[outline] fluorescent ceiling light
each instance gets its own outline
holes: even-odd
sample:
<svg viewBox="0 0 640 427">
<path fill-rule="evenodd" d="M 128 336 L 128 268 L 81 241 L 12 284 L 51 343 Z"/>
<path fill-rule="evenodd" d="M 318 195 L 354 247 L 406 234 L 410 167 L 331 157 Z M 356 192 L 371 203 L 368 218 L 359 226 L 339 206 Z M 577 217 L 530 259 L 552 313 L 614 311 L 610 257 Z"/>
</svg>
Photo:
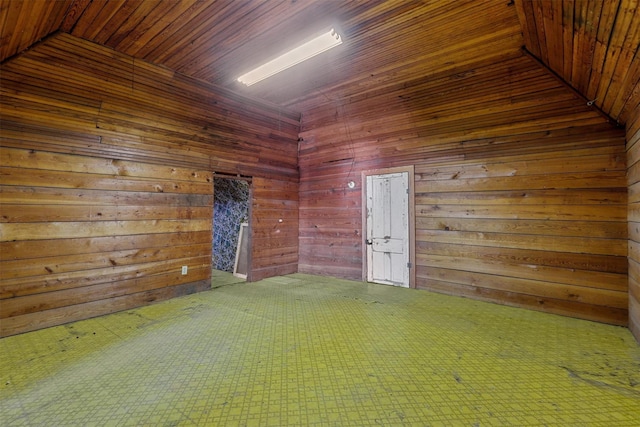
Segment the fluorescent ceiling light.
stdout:
<svg viewBox="0 0 640 427">
<path fill-rule="evenodd" d="M 340 35 L 336 33 L 334 29 L 331 30 L 301 45 L 239 77 L 238 81 L 248 86 L 252 85 L 277 73 L 315 56 L 342 43 Z"/>
</svg>

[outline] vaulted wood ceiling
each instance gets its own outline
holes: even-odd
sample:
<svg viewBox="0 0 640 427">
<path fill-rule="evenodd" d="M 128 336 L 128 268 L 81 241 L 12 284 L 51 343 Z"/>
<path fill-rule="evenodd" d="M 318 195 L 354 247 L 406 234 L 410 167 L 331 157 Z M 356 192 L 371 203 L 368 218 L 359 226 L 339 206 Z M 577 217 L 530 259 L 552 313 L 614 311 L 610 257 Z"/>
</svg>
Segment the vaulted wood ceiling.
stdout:
<svg viewBox="0 0 640 427">
<path fill-rule="evenodd" d="M 320 0 L 181 0 L 0 0 L 0 61 L 12 57 L 51 33 L 62 31 L 104 45 L 136 58 L 167 67 L 178 72 L 301 111 L 319 103 L 355 96 L 363 96 L 385 85 L 402 85 L 424 76 L 463 73 L 473 68 L 474 64 L 486 64 L 499 59 L 531 54 L 613 119 L 623 124 L 640 102 L 640 7 L 637 0 L 465 0 L 447 1 L 362 0 L 356 1 Z M 344 45 L 247 89 L 236 81 L 237 76 L 329 26 L 338 27 L 345 41 Z"/>
</svg>

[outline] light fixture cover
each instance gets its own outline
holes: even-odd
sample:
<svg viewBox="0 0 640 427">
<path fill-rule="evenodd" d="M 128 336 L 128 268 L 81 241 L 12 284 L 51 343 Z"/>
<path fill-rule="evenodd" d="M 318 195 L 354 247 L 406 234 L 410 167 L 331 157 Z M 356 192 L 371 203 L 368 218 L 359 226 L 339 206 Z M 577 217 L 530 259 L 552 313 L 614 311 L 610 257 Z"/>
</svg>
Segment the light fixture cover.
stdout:
<svg viewBox="0 0 640 427">
<path fill-rule="evenodd" d="M 333 29 L 295 48 L 272 60 L 239 77 L 238 81 L 248 86 L 252 85 L 277 73 L 315 56 L 342 43 L 341 36 Z"/>
</svg>

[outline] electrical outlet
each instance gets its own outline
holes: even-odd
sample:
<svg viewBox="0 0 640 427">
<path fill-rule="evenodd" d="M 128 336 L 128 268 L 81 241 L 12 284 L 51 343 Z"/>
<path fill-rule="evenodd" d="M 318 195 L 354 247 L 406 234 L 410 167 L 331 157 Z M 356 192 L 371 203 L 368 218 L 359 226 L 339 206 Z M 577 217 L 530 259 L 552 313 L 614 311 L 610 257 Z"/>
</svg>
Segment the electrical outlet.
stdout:
<svg viewBox="0 0 640 427">
<path fill-rule="evenodd" d="M 182 266 L 181 273 L 183 275 L 187 275 L 188 271 L 188 266 Z"/>
</svg>

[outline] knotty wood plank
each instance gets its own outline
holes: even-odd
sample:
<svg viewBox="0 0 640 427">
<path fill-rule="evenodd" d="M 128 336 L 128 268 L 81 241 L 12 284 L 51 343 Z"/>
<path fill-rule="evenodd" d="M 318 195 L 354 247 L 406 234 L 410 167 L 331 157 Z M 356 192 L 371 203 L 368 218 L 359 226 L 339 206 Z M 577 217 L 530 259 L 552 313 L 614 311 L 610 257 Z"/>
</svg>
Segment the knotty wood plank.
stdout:
<svg viewBox="0 0 640 427">
<path fill-rule="evenodd" d="M 39 187 L 35 192 L 33 187 L 21 186 L 0 186 L 0 202 L 8 204 L 39 205 L 45 204 L 52 205 L 104 205 L 111 204 L 123 206 L 145 206 L 162 205 L 185 206 L 212 206 L 213 200 L 213 195 L 200 194 L 188 195 L 177 193 L 164 193 L 124 192 L 84 189 Z"/>
<path fill-rule="evenodd" d="M 144 17 L 140 25 L 135 28 L 122 40 L 115 46 L 116 49 L 132 56 L 136 56 L 140 49 L 151 44 L 161 36 L 162 32 L 185 12 L 190 10 L 194 5 L 198 5 L 197 0 L 186 0 L 179 2 L 173 2 L 169 4 L 163 4 L 162 7 L 155 7 L 151 13 Z M 193 16 L 189 14 L 186 16 Z"/>
<path fill-rule="evenodd" d="M 42 187 L 104 190 L 108 191 L 177 193 L 198 194 L 210 194 L 212 190 L 211 177 L 208 182 L 176 181 L 172 179 L 144 178 L 116 175 L 110 175 L 81 172 L 58 171 L 12 167 L 0 167 L 0 173 L 4 185 L 11 186 Z"/>
<path fill-rule="evenodd" d="M 629 238 L 628 247 L 628 270 L 629 316 L 629 326 L 636 339 L 640 342 L 640 174 L 638 166 L 640 162 L 640 129 L 636 126 L 632 125 L 627 127 L 626 138 L 626 142 L 628 165 L 627 182 L 629 194 L 628 198 L 629 202 L 628 209 L 628 234 Z M 635 109 L 636 116 L 631 123 L 640 123 L 640 107 Z"/>
<path fill-rule="evenodd" d="M 460 270 L 460 266 L 464 265 L 464 272 L 494 274 L 500 270 L 505 277 L 538 280 L 547 280 L 551 282 L 559 281 L 563 286 L 549 285 L 555 292 L 567 292 L 566 284 L 576 287 L 586 287 L 598 289 L 606 289 L 618 292 L 623 295 L 628 291 L 627 274 L 620 274 L 557 268 L 529 265 L 517 265 L 480 259 L 473 259 L 458 257 L 452 257 L 433 254 L 417 256 L 416 264 L 430 268 L 448 270 Z M 454 280 L 445 271 L 444 275 L 450 280 Z"/>
<path fill-rule="evenodd" d="M 3 279 L 0 288 L 0 299 L 4 299 L 22 296 L 40 294 L 65 289 L 79 288 L 104 283 L 111 283 L 143 277 L 150 277 L 168 272 L 181 272 L 181 266 L 186 265 L 194 269 L 210 269 L 211 258 L 210 253 L 193 258 L 183 258 L 144 263 L 75 271 L 59 273 L 48 273 L 44 275 L 24 277 L 9 279 Z"/>
<path fill-rule="evenodd" d="M 573 220 L 569 221 L 563 220 L 556 221 L 544 218 L 539 220 L 523 219 L 513 219 L 498 217 L 499 221 L 494 218 L 454 218 L 447 216 L 422 216 L 416 213 L 416 224 L 422 229 L 428 230 L 492 232 L 510 234 L 544 235 L 559 236 L 617 239 L 627 239 L 627 224 L 624 218 L 615 223 L 607 221 L 583 221 Z"/>
<path fill-rule="evenodd" d="M 577 270 L 618 274 L 625 275 L 627 270 L 627 264 L 625 256 L 599 255 L 584 253 L 562 253 L 551 251 L 541 251 L 533 249 L 519 249 L 500 247 L 489 247 L 465 246 L 454 243 L 444 243 L 417 241 L 418 252 L 426 256 L 430 254 L 468 259 L 476 259 L 516 265 L 530 266 L 533 273 L 535 268 L 567 269 L 571 271 Z"/>
<path fill-rule="evenodd" d="M 154 234 L 96 237 L 63 239 L 47 239 L 43 240 L 0 242 L 0 261 L 13 260 L 35 260 L 45 257 L 103 253 L 113 251 L 142 250 L 163 248 L 167 246 L 178 247 L 188 245 L 198 245 L 211 242 L 211 234 L 208 230 L 199 232 L 168 233 Z"/>
<path fill-rule="evenodd" d="M 201 207 L 143 206 L 79 205 L 68 205 L 51 207 L 47 205 L 35 205 L 3 204 L 1 209 L 0 222 L 17 223 L 42 222 L 51 221 L 57 222 L 62 221 L 80 222 L 87 221 L 118 221 L 172 219 L 207 219 L 211 217 L 211 206 Z"/>
<path fill-rule="evenodd" d="M 194 232 L 210 230 L 212 226 L 209 220 L 198 219 L 170 220 L 155 220 L 109 221 L 67 222 L 53 221 L 38 223 L 0 223 L 0 241 L 27 240 L 37 240 L 47 238 L 56 238 L 61 239 L 83 237 L 98 237 L 118 235 L 162 233 L 173 232 L 183 232 L 187 231 Z"/>
<path fill-rule="evenodd" d="M 167 247 L 123 250 L 119 251 L 59 256 L 39 257 L 36 264 L 33 259 L 22 260 L 4 261 L 0 264 L 3 270 L 2 279 L 10 279 L 23 277 L 36 276 L 43 274 L 56 274 L 96 268 L 106 268 L 114 266 L 120 266 L 185 258 L 194 258 L 211 252 L 211 245 L 208 241 L 201 244 L 176 247 Z"/>
<path fill-rule="evenodd" d="M 323 270 L 360 280 L 363 245 L 359 186 L 353 193 L 344 188 L 351 175 L 364 169 L 415 164 L 417 254 L 423 264 L 421 286 L 509 304 L 513 301 L 530 308 L 547 303 L 563 314 L 586 318 L 607 319 L 618 324 L 626 313 L 625 301 L 627 266 L 627 202 L 624 134 L 583 108 L 582 101 L 533 68 L 529 60 L 513 58 L 478 70 L 423 80 L 406 89 L 392 84 L 339 103 L 325 101 L 305 115 L 300 148 L 300 271 L 323 274 Z M 470 284 L 481 275 L 503 278 L 504 289 L 498 290 L 458 283 L 466 279 Z M 465 276 L 431 277 L 427 272 L 434 267 L 459 272 Z M 524 280 L 533 290 L 509 288 L 512 279 Z M 610 307 L 593 308 L 601 291 Z M 579 303 L 570 294 L 589 299 L 590 303 Z M 534 297 L 530 293 L 548 294 L 554 297 Z M 421 91 L 421 97 L 413 97 L 413 90 Z"/>
<path fill-rule="evenodd" d="M 488 289 L 473 285 L 467 285 L 429 280 L 427 285 L 419 272 L 418 288 L 458 296 L 464 296 L 483 301 L 501 301 L 502 304 L 572 317 L 577 313 L 583 313 L 584 319 L 624 326 L 628 324 L 628 313 L 627 309 L 588 304 L 583 303 L 517 293 L 496 289 Z"/>
<path fill-rule="evenodd" d="M 74 147 L 77 153 L 136 160 L 184 166 L 196 165 L 231 173 L 297 176 L 296 163 L 298 114 L 265 102 L 233 94 L 229 91 L 171 73 L 149 64 L 136 63 L 132 58 L 64 34 L 59 34 L 8 65 L 2 85 L 15 95 L 3 98 L 7 106 L 3 111 L 3 119 L 29 126 L 39 126 L 46 122 L 58 129 L 86 134 L 102 135 L 98 145 Z M 45 91 L 53 84 L 59 91 L 72 93 L 62 102 Z M 45 145 L 33 141 L 28 148 L 45 149 Z M 60 146 L 64 141 L 57 140 L 56 151 L 63 152 Z M 9 144 L 19 147 L 17 140 L 8 140 Z M 247 153 L 240 158 L 237 153 Z"/>
<path fill-rule="evenodd" d="M 562 21 L 562 32 L 563 54 L 563 65 L 561 75 L 564 76 L 571 76 L 573 65 L 573 52 L 574 46 L 573 27 L 575 3 L 575 0 L 571 0 L 561 3 Z"/>
<path fill-rule="evenodd" d="M 600 305 L 626 311 L 628 304 L 628 296 L 626 291 L 617 291 L 588 287 L 568 285 L 558 286 L 554 283 L 511 277 L 507 278 L 490 274 L 464 271 L 428 266 L 428 277 L 441 281 L 450 281 L 457 284 L 471 285 L 491 290 L 497 290 L 513 292 L 519 294 L 577 302 L 594 305 Z"/>
<path fill-rule="evenodd" d="M 205 290 L 210 288 L 210 280 L 204 280 L 178 286 L 162 288 L 128 295 L 124 295 L 107 300 L 101 300 L 54 309 L 41 312 L 36 312 L 4 319 L 0 324 L 0 335 L 7 336 L 22 333 L 79 320 L 111 313 L 145 305 L 158 301 L 164 300 Z"/>
</svg>

